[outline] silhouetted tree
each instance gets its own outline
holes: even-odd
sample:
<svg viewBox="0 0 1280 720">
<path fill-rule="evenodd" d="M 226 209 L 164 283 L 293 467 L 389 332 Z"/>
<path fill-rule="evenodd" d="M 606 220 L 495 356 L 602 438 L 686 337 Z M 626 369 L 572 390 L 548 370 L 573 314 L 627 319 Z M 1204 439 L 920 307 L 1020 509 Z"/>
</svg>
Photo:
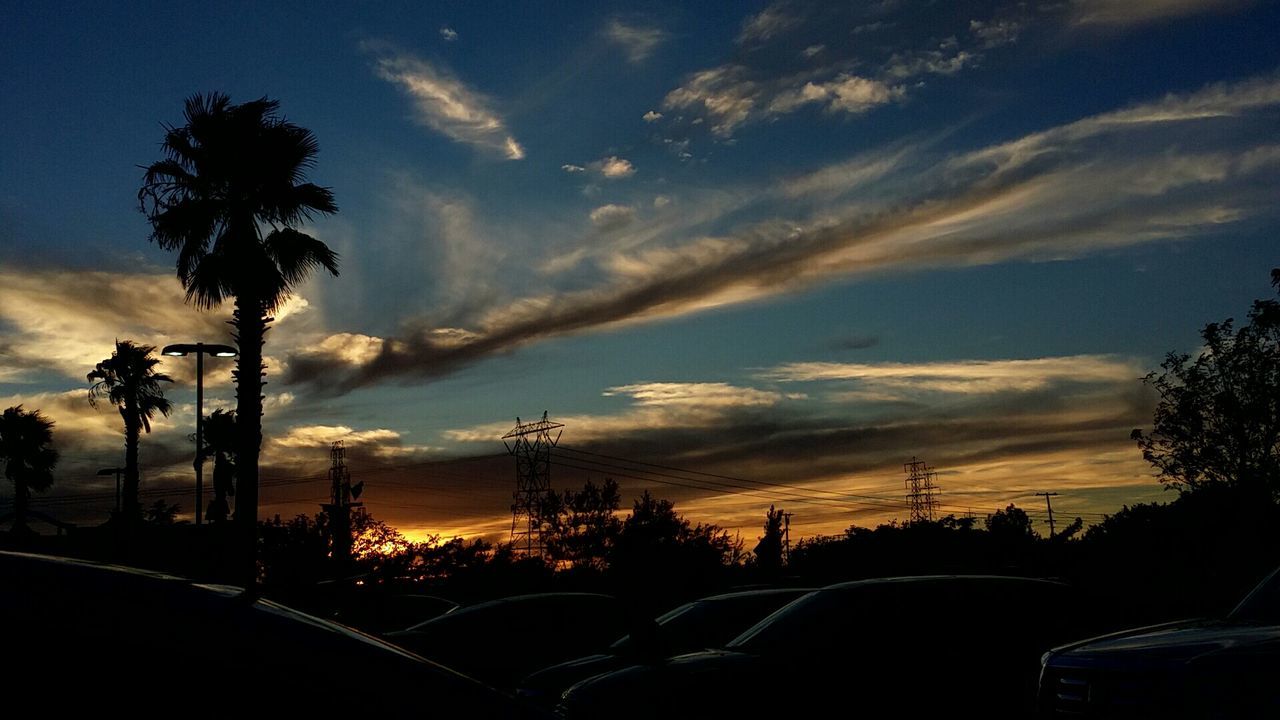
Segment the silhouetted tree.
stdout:
<svg viewBox="0 0 1280 720">
<path fill-rule="evenodd" d="M 781 569 L 782 563 L 782 527 L 785 515 L 781 509 L 776 510 L 772 504 L 766 514 L 766 518 L 763 526 L 764 534 L 753 550 L 757 566 L 766 573 L 775 573 Z"/>
<path fill-rule="evenodd" d="M 1248 322 L 1237 330 L 1232 319 L 1208 324 L 1202 329 L 1203 349 L 1193 360 L 1190 354 L 1170 353 L 1161 365 L 1162 372 L 1148 374 L 1144 381 L 1160 394 L 1150 433 L 1135 429 L 1132 435 L 1142 450 L 1144 458 L 1156 468 L 1160 481 L 1183 491 L 1193 491 L 1205 486 L 1221 484 L 1273 499 L 1280 497 L 1280 304 L 1274 300 L 1257 300 L 1248 314 Z M 1272 285 L 1280 291 L 1280 268 L 1272 271 Z"/>
<path fill-rule="evenodd" d="M 1083 528 L 1083 519 L 1077 516 L 1071 523 L 1056 532 L 1053 539 L 1059 542 L 1065 542 L 1080 532 Z"/>
<path fill-rule="evenodd" d="M 29 532 L 26 517 L 31 491 L 42 492 L 50 487 L 53 481 L 52 472 L 58 460 L 58 453 L 52 446 L 52 430 L 54 423 L 46 418 L 37 410 L 27 412 L 19 405 L 4 410 L 0 417 L 0 462 L 4 463 L 4 475 L 14 486 L 14 517 L 12 529 L 15 533 Z"/>
<path fill-rule="evenodd" d="M 206 511 L 206 520 L 213 523 L 224 522 L 229 516 L 231 510 L 227 498 L 235 493 L 234 483 L 236 470 L 235 457 L 235 411 L 217 410 L 204 419 L 203 432 L 204 446 L 202 459 L 213 458 L 213 483 L 214 497 Z"/>
<path fill-rule="evenodd" d="M 988 515 L 985 522 L 986 528 L 994 540 L 1005 542 L 1028 541 L 1036 538 L 1031 520 L 1025 511 L 1011 503 L 1003 510 L 997 510 L 993 515 Z"/>
<path fill-rule="evenodd" d="M 313 133 L 278 116 L 278 102 L 264 98 L 236 105 L 223 93 L 191 96 L 184 105 L 185 126 L 168 128 L 162 147 L 165 158 L 148 166 L 137 198 L 152 227 L 150 239 L 165 249 L 178 251 L 177 274 L 187 292 L 187 300 L 206 310 L 230 299 L 234 301 L 233 319 L 239 351 L 237 362 L 237 520 L 244 530 L 246 583 L 253 583 L 253 556 L 257 517 L 258 462 L 262 436 L 263 343 L 272 314 L 314 270 L 324 269 L 337 276 L 337 255 L 322 242 L 295 228 L 315 214 L 330 214 L 338 211 L 331 191 L 303 180 L 319 149 Z"/>
<path fill-rule="evenodd" d="M 621 502 L 618 485 L 611 477 L 598 486 L 588 480 L 580 491 L 566 490 L 560 493 L 553 492 L 549 494 L 542 516 L 548 524 L 545 529 L 546 545 L 549 556 L 554 563 L 580 569 L 603 570 L 607 564 L 607 558 L 623 525 L 617 515 Z"/>
<path fill-rule="evenodd" d="M 175 524 L 176 518 L 180 510 L 180 505 L 176 503 L 172 504 L 167 503 L 162 499 L 155 501 L 146 511 L 145 516 L 145 520 L 153 525 L 166 526 L 170 526 Z"/>
<path fill-rule="evenodd" d="M 155 370 L 160 359 L 152 355 L 155 346 L 136 345 L 131 341 L 117 341 L 111 357 L 98 363 L 87 376 L 88 381 L 94 382 L 88 392 L 89 403 L 95 407 L 99 398 L 106 397 L 109 402 L 117 407 L 124 421 L 126 448 L 124 481 L 122 488 L 122 510 L 126 519 L 135 520 L 141 518 L 141 508 L 138 501 L 139 479 L 139 439 L 142 431 L 150 433 L 152 419 L 157 411 L 167 417 L 172 406 L 164 396 L 160 383 L 172 381 L 170 377 Z"/>
<path fill-rule="evenodd" d="M 632 511 L 623 522 L 610 557 L 610 572 L 626 593 L 656 599 L 662 593 L 685 592 L 717 582 L 719 574 L 740 555 L 741 544 L 720 527 L 712 524 L 692 523 L 677 512 L 672 501 L 653 497 L 647 490 L 634 503 Z"/>
</svg>

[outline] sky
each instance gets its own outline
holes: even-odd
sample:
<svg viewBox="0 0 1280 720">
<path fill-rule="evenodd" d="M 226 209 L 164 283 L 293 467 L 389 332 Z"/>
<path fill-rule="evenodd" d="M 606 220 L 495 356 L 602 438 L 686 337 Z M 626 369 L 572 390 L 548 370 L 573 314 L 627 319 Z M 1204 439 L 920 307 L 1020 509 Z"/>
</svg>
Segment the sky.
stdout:
<svg viewBox="0 0 1280 720">
<path fill-rule="evenodd" d="M 1170 352 L 1195 352 L 1203 324 L 1245 314 L 1252 300 L 1271 295 L 1280 184 L 1280 6 L 1244 0 L 880 2 L 672 3 L 4 3 L 0 24 L 0 406 L 22 405 L 51 417 L 61 458 L 54 486 L 32 506 L 71 522 L 99 523 L 113 502 L 114 480 L 94 472 L 123 462 L 123 426 L 114 408 L 88 405 L 85 375 L 123 339 L 149 345 L 229 341 L 229 307 L 203 312 L 185 304 L 172 255 L 151 244 L 136 194 L 169 125 L 181 125 L 184 98 L 219 91 L 238 102 L 269 96 L 288 120 L 314 131 L 321 148 L 308 179 L 333 190 L 340 211 L 302 228 L 341 254 L 340 276 L 313 276 L 279 312 L 269 334 L 261 517 L 314 512 L 326 495 L 330 442 L 341 440 L 369 511 L 414 538 L 509 534 L 516 467 L 499 438 L 521 419 L 564 423 L 551 473 L 556 489 L 615 478 L 627 503 L 648 488 L 694 519 L 756 538 L 771 503 L 790 511 L 797 538 L 906 518 L 903 464 L 918 456 L 937 471 L 940 512 L 984 515 L 1013 502 L 1044 521 L 1042 492 L 1055 492 L 1055 515 L 1093 522 L 1127 504 L 1169 498 L 1128 435 L 1150 424 L 1156 398 L 1140 380 Z M 165 358 L 174 412 L 141 441 L 144 498 L 193 506 L 194 361 Z M 229 361 L 207 361 L 205 410 L 234 407 Z"/>
</svg>

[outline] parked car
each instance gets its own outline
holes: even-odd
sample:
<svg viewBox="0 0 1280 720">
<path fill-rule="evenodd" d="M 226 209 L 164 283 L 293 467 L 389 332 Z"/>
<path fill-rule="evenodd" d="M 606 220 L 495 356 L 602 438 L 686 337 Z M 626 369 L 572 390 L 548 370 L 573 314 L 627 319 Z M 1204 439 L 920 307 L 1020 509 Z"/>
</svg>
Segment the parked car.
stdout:
<svg viewBox="0 0 1280 720">
<path fill-rule="evenodd" d="M 1038 702 L 1039 716 L 1100 718 L 1139 717 L 1234 719 L 1280 717 L 1280 569 L 1260 583 L 1235 609 L 1221 619 L 1187 620 L 1125 631 L 1086 640 L 1052 650 L 1043 657 Z"/>
<path fill-rule="evenodd" d="M 505 689 L 512 688 L 521 678 L 538 669 L 599 650 L 626 631 L 624 614 L 617 600 L 609 595 L 585 593 L 543 593 L 509 597 L 460 608 L 402 631 L 385 634 L 389 641 L 465 674 Z"/>
<path fill-rule="evenodd" d="M 242 717 L 268 715 L 287 717 L 409 717 L 442 716 L 499 718 L 544 716 L 518 701 L 476 681 L 355 630 L 298 612 L 272 601 L 247 597 L 240 588 L 199 584 L 163 574 L 103 564 L 12 552 L 0 552 L 0 614 L 5 624 L 5 702 L 9 708 L 24 708 L 51 716 Z"/>
<path fill-rule="evenodd" d="M 526 677 L 518 685 L 517 694 L 532 701 L 554 705 L 566 689 L 581 680 L 639 662 L 657 662 L 673 655 L 720 647 L 780 607 L 811 591 L 811 588 L 770 588 L 728 593 L 707 597 L 684 604 L 656 618 L 649 634 L 634 636 L 629 634 L 617 640 L 604 652 L 588 655 L 545 668 Z"/>
<path fill-rule="evenodd" d="M 1072 614 L 1073 592 L 1061 583 L 1020 578 L 985 576 L 931 576 L 864 580 L 833 585 L 808 594 L 781 608 L 718 650 L 675 656 L 661 663 L 631 666 L 582 681 L 565 692 L 557 709 L 568 718 L 686 718 L 784 714 L 815 718 L 885 706 L 912 717 L 958 712 L 985 717 L 1027 717 L 1034 707 L 1037 659 L 1044 650 L 1080 633 Z"/>
</svg>

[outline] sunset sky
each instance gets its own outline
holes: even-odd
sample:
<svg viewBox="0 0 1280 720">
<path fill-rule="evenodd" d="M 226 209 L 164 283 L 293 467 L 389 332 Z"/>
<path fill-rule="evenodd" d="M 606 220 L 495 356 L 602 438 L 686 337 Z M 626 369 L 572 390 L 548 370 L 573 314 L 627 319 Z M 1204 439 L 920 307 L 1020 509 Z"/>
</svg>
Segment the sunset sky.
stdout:
<svg viewBox="0 0 1280 720">
<path fill-rule="evenodd" d="M 917 455 L 938 469 L 942 512 L 986 514 L 1013 501 L 1044 516 L 1039 492 L 1056 491 L 1054 512 L 1091 521 L 1125 504 L 1167 497 L 1128 435 L 1149 423 L 1155 399 L 1139 380 L 1170 351 L 1194 352 L 1203 323 L 1244 315 L 1280 261 L 1280 5 L 1242 0 L 1052 0 L 930 3 L 884 0 L 847 3 L 243 3 L 4 3 L 0 25 L 0 408 L 20 403 L 52 417 L 61 458 L 54 486 L 32 508 L 87 525 L 105 520 L 115 482 L 94 472 L 123 462 L 122 423 L 114 408 L 88 406 L 85 376 L 123 338 L 146 344 L 229 342 L 228 309 L 202 313 L 184 303 L 172 256 L 151 244 L 136 198 L 144 166 L 158 159 L 165 124 L 182 124 L 182 100 L 196 92 L 225 91 L 235 103 L 268 95 L 321 143 L 311 180 L 332 189 L 341 211 L 305 228 L 341 254 L 341 276 L 312 278 L 283 309 L 268 336 L 262 517 L 315 511 L 327 492 L 328 443 L 342 439 L 370 512 L 413 536 L 508 533 L 515 467 L 499 439 L 519 418 L 564 422 L 554 487 L 616 477 L 628 503 L 647 487 L 696 520 L 718 523 L 753 541 L 771 502 L 794 513 L 793 538 L 905 517 L 902 464 Z M 144 503 L 163 496 L 191 514 L 194 359 L 165 359 L 175 411 L 142 440 Z M 229 361 L 207 361 L 206 410 L 234 406 Z"/>
</svg>

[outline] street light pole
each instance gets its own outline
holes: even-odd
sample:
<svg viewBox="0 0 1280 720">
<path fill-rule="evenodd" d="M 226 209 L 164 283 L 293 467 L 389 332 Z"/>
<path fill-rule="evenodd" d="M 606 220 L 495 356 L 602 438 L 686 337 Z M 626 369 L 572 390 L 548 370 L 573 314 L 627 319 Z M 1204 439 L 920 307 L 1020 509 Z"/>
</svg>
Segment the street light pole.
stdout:
<svg viewBox="0 0 1280 720">
<path fill-rule="evenodd" d="M 198 343 L 169 345 L 163 348 L 162 355 L 183 357 L 195 352 L 197 365 L 196 390 L 196 455 L 193 463 L 196 476 L 195 522 L 199 526 L 203 521 L 203 461 L 204 457 L 203 436 L 203 358 L 206 353 L 218 357 L 235 357 L 237 353 L 235 349 L 225 345 Z"/>
</svg>

